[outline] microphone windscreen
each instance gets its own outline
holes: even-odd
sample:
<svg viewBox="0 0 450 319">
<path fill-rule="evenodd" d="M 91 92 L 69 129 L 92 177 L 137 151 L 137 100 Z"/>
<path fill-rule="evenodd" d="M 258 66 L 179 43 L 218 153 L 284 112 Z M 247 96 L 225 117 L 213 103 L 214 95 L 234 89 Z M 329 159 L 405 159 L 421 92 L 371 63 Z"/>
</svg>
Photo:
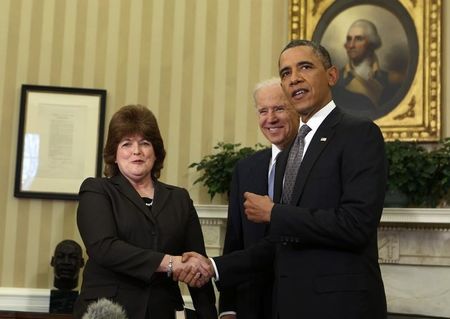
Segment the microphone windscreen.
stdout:
<svg viewBox="0 0 450 319">
<path fill-rule="evenodd" d="M 81 319 L 128 319 L 124 310 L 120 305 L 109 300 L 105 298 L 103 298 L 89 305 L 86 312 Z"/>
</svg>

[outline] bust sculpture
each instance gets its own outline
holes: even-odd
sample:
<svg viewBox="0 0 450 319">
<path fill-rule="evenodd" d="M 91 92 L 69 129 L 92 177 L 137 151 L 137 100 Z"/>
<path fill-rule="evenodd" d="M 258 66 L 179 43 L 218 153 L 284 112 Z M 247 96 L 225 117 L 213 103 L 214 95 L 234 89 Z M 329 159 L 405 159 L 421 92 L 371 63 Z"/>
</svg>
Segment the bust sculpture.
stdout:
<svg viewBox="0 0 450 319">
<path fill-rule="evenodd" d="M 71 290 L 78 286 L 79 271 L 84 265 L 84 260 L 82 256 L 82 248 L 78 243 L 72 240 L 63 240 L 55 247 L 54 255 L 51 260 L 51 266 L 54 267 L 54 287 L 55 287 L 61 290 Z"/>
</svg>

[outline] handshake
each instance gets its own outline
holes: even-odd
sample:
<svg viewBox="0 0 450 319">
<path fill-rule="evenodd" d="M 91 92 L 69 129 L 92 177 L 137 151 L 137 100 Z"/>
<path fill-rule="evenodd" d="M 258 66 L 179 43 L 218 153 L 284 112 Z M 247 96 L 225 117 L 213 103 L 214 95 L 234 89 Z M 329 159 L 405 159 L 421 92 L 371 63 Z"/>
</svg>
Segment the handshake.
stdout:
<svg viewBox="0 0 450 319">
<path fill-rule="evenodd" d="M 174 256 L 172 266 L 172 279 L 175 281 L 180 281 L 185 283 L 191 287 L 195 287 L 199 288 L 206 284 L 211 278 L 215 277 L 214 267 L 211 260 L 198 253 L 194 252 L 187 252 L 180 256 Z"/>
</svg>

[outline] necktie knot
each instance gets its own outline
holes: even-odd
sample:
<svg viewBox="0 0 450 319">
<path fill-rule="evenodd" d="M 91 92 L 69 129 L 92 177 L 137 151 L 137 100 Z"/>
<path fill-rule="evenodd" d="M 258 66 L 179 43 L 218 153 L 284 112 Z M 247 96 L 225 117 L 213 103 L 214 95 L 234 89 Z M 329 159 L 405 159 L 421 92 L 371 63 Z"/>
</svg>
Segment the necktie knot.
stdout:
<svg viewBox="0 0 450 319">
<path fill-rule="evenodd" d="M 301 126 L 298 133 L 298 138 L 304 139 L 306 136 L 311 130 L 311 128 L 307 125 L 305 124 Z"/>
</svg>

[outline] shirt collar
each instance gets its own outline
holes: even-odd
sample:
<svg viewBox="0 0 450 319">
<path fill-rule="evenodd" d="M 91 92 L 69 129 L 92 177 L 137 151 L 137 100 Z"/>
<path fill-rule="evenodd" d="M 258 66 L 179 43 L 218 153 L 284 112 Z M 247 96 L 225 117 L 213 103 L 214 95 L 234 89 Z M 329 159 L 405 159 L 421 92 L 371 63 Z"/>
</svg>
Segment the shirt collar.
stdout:
<svg viewBox="0 0 450 319">
<path fill-rule="evenodd" d="M 331 113 L 336 106 L 333 100 L 332 100 L 322 108 L 311 117 L 306 124 L 310 127 L 313 132 L 315 132 L 319 127 L 322 123 L 325 118 Z M 300 119 L 300 127 L 304 124 Z M 312 134 L 307 134 L 310 135 L 314 135 Z"/>
<path fill-rule="evenodd" d="M 272 166 L 274 161 L 278 155 L 281 151 L 281 149 L 280 149 L 275 145 L 273 143 L 271 147 L 272 155 L 270 163 L 270 166 Z"/>
<path fill-rule="evenodd" d="M 373 73 L 372 76 L 378 72 L 380 71 L 380 65 L 376 54 L 374 54 L 372 59 L 371 60 L 367 60 L 367 63 L 369 63 L 370 67 L 371 68 Z M 353 73 L 355 68 L 354 67 L 352 62 L 350 61 L 344 66 L 343 71 L 343 78 L 347 78 L 348 77 L 350 73 Z"/>
</svg>

